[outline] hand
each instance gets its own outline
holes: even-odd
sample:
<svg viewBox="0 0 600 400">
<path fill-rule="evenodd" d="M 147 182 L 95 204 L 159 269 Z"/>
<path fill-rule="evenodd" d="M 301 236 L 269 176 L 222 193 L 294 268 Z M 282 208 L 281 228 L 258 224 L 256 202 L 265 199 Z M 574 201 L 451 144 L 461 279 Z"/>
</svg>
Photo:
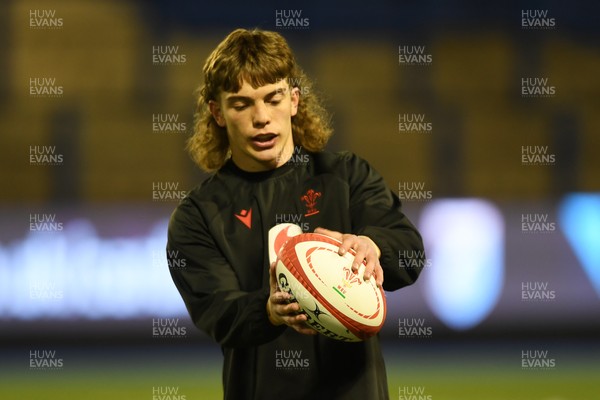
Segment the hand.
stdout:
<svg viewBox="0 0 600 400">
<path fill-rule="evenodd" d="M 270 320 L 273 325 L 279 325 L 286 324 L 301 334 L 314 335 L 318 334 L 315 330 L 306 325 L 307 315 L 300 313 L 300 305 L 296 302 L 289 303 L 292 296 L 285 292 L 281 291 L 278 287 L 275 269 L 275 261 L 270 266 L 270 296 L 267 302 L 267 312 Z"/>
<path fill-rule="evenodd" d="M 377 245 L 371 239 L 366 236 L 359 236 L 351 234 L 343 234 L 339 232 L 321 228 L 316 228 L 315 233 L 323 234 L 341 241 L 342 243 L 338 252 L 341 256 L 350 250 L 348 249 L 353 249 L 356 253 L 354 262 L 352 266 L 352 270 L 357 273 L 363 259 L 366 261 L 366 266 L 363 279 L 368 280 L 373 275 L 377 284 L 381 288 L 384 278 L 383 270 L 380 264 L 379 259 L 381 252 Z"/>
</svg>

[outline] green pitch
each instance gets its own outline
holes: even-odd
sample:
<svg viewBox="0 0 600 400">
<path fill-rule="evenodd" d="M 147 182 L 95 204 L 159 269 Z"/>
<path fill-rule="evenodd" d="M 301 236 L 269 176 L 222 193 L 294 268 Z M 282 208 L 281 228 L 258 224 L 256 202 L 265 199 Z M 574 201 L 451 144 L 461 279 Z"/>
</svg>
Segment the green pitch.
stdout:
<svg viewBox="0 0 600 400">
<path fill-rule="evenodd" d="M 400 347 L 384 348 L 388 372 L 390 399 L 412 400 L 592 400 L 599 394 L 600 359 L 596 348 L 573 350 L 569 348 L 550 349 L 556 360 L 555 367 L 550 369 L 522 369 L 518 344 L 508 349 L 498 348 L 486 352 L 485 348 L 476 348 L 469 351 L 449 345 L 428 347 L 428 343 L 420 343 L 415 347 L 409 342 Z M 222 399 L 220 355 L 212 350 L 208 353 L 193 348 L 188 351 L 163 349 L 157 352 L 150 348 L 130 354 L 127 349 L 122 351 L 111 349 L 108 355 L 98 351 L 90 353 L 80 349 L 74 354 L 66 353 L 63 368 L 41 371 L 28 369 L 26 356 L 15 355 L 0 367 L 0 400 L 71 400 L 153 400 L 157 399 L 184 400 Z"/>
</svg>

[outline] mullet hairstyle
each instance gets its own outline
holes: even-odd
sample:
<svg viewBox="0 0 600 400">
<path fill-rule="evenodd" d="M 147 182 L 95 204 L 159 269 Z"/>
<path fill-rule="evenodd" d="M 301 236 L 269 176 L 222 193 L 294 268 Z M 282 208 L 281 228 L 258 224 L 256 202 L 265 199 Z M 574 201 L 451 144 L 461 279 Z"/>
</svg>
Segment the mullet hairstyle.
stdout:
<svg viewBox="0 0 600 400">
<path fill-rule="evenodd" d="M 312 152 L 322 151 L 333 132 L 329 117 L 312 90 L 312 84 L 296 62 L 293 54 L 285 39 L 278 33 L 256 29 L 252 30 L 238 29 L 229 34 L 214 50 L 207 59 L 203 68 L 204 83 L 200 88 L 194 118 L 194 132 L 187 143 L 187 149 L 194 161 L 205 171 L 210 172 L 220 169 L 230 156 L 230 148 L 226 128 L 217 124 L 209 109 L 209 101 L 219 101 L 219 96 L 222 91 L 235 93 L 239 91 L 245 80 L 254 88 L 274 83 L 286 79 L 291 88 L 300 88 L 300 98 L 297 114 L 292 117 L 292 133 L 295 146 L 299 145 Z"/>
</svg>

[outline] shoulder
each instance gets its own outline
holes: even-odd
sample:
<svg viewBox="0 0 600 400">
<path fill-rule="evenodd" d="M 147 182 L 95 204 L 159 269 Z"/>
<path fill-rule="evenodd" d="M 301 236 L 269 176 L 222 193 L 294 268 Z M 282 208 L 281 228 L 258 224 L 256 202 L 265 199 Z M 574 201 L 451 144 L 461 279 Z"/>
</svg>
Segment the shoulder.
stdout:
<svg viewBox="0 0 600 400">
<path fill-rule="evenodd" d="M 332 152 L 324 151 L 323 152 L 311 153 L 313 158 L 313 167 L 316 174 L 326 173 L 330 173 L 346 179 L 363 176 L 370 173 L 372 169 L 368 162 L 353 152 L 347 151 Z"/>
<path fill-rule="evenodd" d="M 208 224 L 213 216 L 217 214 L 220 207 L 222 207 L 224 202 L 230 202 L 230 197 L 226 196 L 226 186 L 216 174 L 213 174 L 188 192 L 186 196 L 179 203 L 171 215 L 169 226 L 169 230 L 174 232 L 183 228 L 200 226 L 204 223 Z"/>
<path fill-rule="evenodd" d="M 350 151 L 340 151 L 336 152 L 322 151 L 323 152 L 311 153 L 314 161 L 315 168 L 330 170 L 339 170 L 339 168 L 354 168 L 360 165 L 369 165 L 366 161 Z"/>
<path fill-rule="evenodd" d="M 193 207 L 205 209 L 208 204 L 215 204 L 215 207 L 223 207 L 231 203 L 240 190 L 245 186 L 242 179 L 233 172 L 228 164 L 227 164 L 218 171 L 209 175 L 206 179 L 189 191 L 187 195 L 182 201 L 180 205 L 183 209 Z"/>
</svg>

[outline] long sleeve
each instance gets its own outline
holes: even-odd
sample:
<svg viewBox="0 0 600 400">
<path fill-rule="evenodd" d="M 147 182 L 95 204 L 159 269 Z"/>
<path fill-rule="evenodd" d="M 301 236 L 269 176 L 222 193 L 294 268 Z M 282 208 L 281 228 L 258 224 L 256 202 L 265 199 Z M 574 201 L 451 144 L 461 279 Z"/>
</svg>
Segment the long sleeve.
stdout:
<svg viewBox="0 0 600 400">
<path fill-rule="evenodd" d="M 341 232 L 368 235 L 382 250 L 381 262 L 385 273 L 384 290 L 394 290 L 412 283 L 418 278 L 419 268 L 402 268 L 400 251 L 422 251 L 421 237 L 401 211 L 400 202 L 387 188 L 382 178 L 364 161 L 349 153 L 309 153 L 301 151 L 301 162 L 290 163 L 273 170 L 251 173 L 240 170 L 231 162 L 189 193 L 172 215 L 169 227 L 167 248 L 171 274 L 195 325 L 221 345 L 224 353 L 223 378 L 226 399 L 250 398 L 259 399 L 276 399 L 289 396 L 291 386 L 293 398 L 388 399 L 388 394 L 384 363 L 377 336 L 360 343 L 338 342 L 322 335 L 308 336 L 282 326 L 273 326 L 268 320 L 265 306 L 269 296 L 267 236 L 270 228 L 279 223 L 288 222 L 298 223 L 306 233 L 320 226 Z M 309 364 L 310 368 L 299 370 L 279 367 L 277 360 L 284 354 L 298 354 L 297 359 Z M 341 375 L 335 373 L 340 364 L 356 366 Z"/>
<path fill-rule="evenodd" d="M 401 210 L 401 203 L 398 197 L 388 188 L 380 174 L 375 171 L 368 163 L 354 155 L 348 155 L 348 170 L 350 186 L 350 210 L 353 233 L 368 236 L 377 244 L 381 251 L 380 263 L 384 271 L 384 290 L 392 291 L 411 284 L 415 282 L 424 264 L 424 250 L 421 235 Z"/>
<path fill-rule="evenodd" d="M 265 307 L 269 294 L 268 288 L 249 292 L 241 291 L 239 282 L 234 270 L 220 251 L 209 231 L 205 221 L 197 205 L 185 198 L 172 215 L 169 226 L 167 249 L 167 256 L 171 265 L 185 265 L 181 268 L 170 268 L 172 278 L 183 299 L 195 325 L 209 335 L 224 347 L 244 347 L 255 346 L 269 342 L 281 334 L 286 327 L 275 327 L 269 322 Z"/>
</svg>

